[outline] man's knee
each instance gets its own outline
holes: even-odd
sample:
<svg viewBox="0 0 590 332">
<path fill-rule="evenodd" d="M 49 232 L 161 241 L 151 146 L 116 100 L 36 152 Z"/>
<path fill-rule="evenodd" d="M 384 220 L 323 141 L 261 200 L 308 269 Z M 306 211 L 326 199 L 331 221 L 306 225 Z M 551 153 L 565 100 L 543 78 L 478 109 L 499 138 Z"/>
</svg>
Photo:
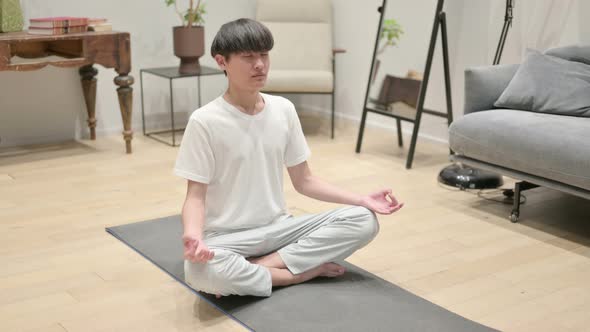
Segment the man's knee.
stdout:
<svg viewBox="0 0 590 332">
<path fill-rule="evenodd" d="M 215 257 L 206 263 L 192 263 L 185 260 L 185 278 L 188 285 L 197 290 L 212 294 L 219 294 L 223 296 L 236 295 L 270 296 L 272 287 L 272 280 L 270 276 L 270 272 L 265 268 L 261 266 L 252 264 L 245 260 L 245 258 L 237 254 L 223 250 L 215 250 Z"/>
<path fill-rule="evenodd" d="M 357 206 L 353 208 L 354 216 L 359 227 L 359 234 L 361 241 L 367 243 L 373 240 L 377 235 L 380 229 L 379 224 L 377 217 L 374 212 L 364 207 Z"/>
</svg>

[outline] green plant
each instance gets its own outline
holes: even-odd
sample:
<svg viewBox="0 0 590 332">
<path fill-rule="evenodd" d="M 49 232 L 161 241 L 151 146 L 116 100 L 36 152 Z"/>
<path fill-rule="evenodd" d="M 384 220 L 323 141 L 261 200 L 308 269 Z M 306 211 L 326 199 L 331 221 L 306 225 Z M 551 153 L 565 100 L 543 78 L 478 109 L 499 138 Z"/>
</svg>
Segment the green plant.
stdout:
<svg viewBox="0 0 590 332">
<path fill-rule="evenodd" d="M 177 0 L 164 0 L 167 7 L 174 5 L 176 13 L 178 14 L 181 20 L 183 26 L 190 27 L 194 25 L 202 25 L 204 22 L 203 15 L 206 14 L 205 4 L 200 2 L 202 1 L 200 0 L 197 1 L 196 5 L 194 4 L 194 0 L 190 0 L 188 9 L 184 11 L 180 10 Z"/>
<path fill-rule="evenodd" d="M 404 32 L 401 26 L 395 19 L 386 19 L 384 21 L 380 35 L 380 41 L 386 40 L 380 48 L 378 52 L 379 54 L 383 52 L 388 46 L 396 46 L 401 36 Z"/>
</svg>

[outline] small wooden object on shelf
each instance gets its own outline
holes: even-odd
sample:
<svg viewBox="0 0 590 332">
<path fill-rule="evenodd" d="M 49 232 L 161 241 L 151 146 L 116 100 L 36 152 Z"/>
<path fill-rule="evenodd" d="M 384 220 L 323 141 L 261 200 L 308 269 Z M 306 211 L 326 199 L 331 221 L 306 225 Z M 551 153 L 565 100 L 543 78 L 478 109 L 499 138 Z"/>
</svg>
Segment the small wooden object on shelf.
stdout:
<svg viewBox="0 0 590 332">
<path fill-rule="evenodd" d="M 389 105 L 395 102 L 403 102 L 415 109 L 420 91 L 421 80 L 410 78 L 403 78 L 391 75 L 385 75 L 378 99 L 378 103 L 385 105 Z"/>
<path fill-rule="evenodd" d="M 94 18 L 88 20 L 88 31 L 112 31 L 112 24 L 105 18 Z"/>
</svg>

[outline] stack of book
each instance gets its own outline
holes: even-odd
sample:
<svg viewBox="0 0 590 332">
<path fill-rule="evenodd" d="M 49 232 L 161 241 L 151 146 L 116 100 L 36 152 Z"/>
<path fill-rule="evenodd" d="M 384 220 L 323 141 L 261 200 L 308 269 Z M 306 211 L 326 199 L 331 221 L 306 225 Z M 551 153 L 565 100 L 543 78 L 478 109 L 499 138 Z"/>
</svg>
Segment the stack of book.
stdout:
<svg viewBox="0 0 590 332">
<path fill-rule="evenodd" d="M 111 31 L 112 29 L 112 24 L 107 21 L 107 19 L 103 18 L 96 18 L 94 19 L 88 19 L 88 31 Z"/>
<path fill-rule="evenodd" d="M 104 18 L 71 17 L 46 17 L 44 18 L 36 18 L 30 19 L 30 24 L 27 32 L 31 34 L 50 35 L 59 35 L 75 33 L 80 33 L 88 31 L 112 31 L 112 25 Z"/>
<path fill-rule="evenodd" d="M 30 19 L 30 24 L 27 32 L 31 34 L 50 35 L 58 35 L 75 33 L 79 33 L 87 31 L 88 25 L 88 18 L 82 17 L 46 17 L 44 18 L 34 18 Z"/>
</svg>

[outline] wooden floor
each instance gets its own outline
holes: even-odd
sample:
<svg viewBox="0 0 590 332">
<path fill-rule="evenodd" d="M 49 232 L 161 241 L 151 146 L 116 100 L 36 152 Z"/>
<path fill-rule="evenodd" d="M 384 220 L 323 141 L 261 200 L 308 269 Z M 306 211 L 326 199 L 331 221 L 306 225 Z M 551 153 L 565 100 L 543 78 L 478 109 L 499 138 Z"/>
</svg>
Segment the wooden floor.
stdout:
<svg viewBox="0 0 590 332">
<path fill-rule="evenodd" d="M 140 221 L 179 213 L 185 193 L 185 181 L 173 176 L 171 170 L 178 150 L 138 135 L 134 139 L 134 153 L 126 156 L 121 136 L 101 137 L 97 140 L 0 150 L 0 331 L 244 331 L 243 327 L 215 310 L 157 268 L 104 231 L 105 227 Z M 357 126 L 341 125 L 333 142 L 315 126 L 313 117 L 304 118 L 304 126 L 313 154 L 310 163 L 313 171 L 331 182 L 361 193 L 388 186 L 407 205 L 397 214 L 380 218 L 382 231 L 371 244 L 350 257 L 349 261 L 458 314 L 498 329 L 512 331 L 590 331 L 590 202 L 543 188 L 526 191 L 527 202 L 522 208 L 520 224 L 508 222 L 510 206 L 481 198 L 472 193 L 454 191 L 440 186 L 436 179 L 439 170 L 448 163 L 446 146 L 419 140 L 413 170 L 404 169 L 407 148 L 397 148 L 396 134 L 369 128 L 361 154 L 354 153 Z M 335 206 L 299 196 L 286 182 L 287 203 L 293 213 L 318 212 Z"/>
</svg>

